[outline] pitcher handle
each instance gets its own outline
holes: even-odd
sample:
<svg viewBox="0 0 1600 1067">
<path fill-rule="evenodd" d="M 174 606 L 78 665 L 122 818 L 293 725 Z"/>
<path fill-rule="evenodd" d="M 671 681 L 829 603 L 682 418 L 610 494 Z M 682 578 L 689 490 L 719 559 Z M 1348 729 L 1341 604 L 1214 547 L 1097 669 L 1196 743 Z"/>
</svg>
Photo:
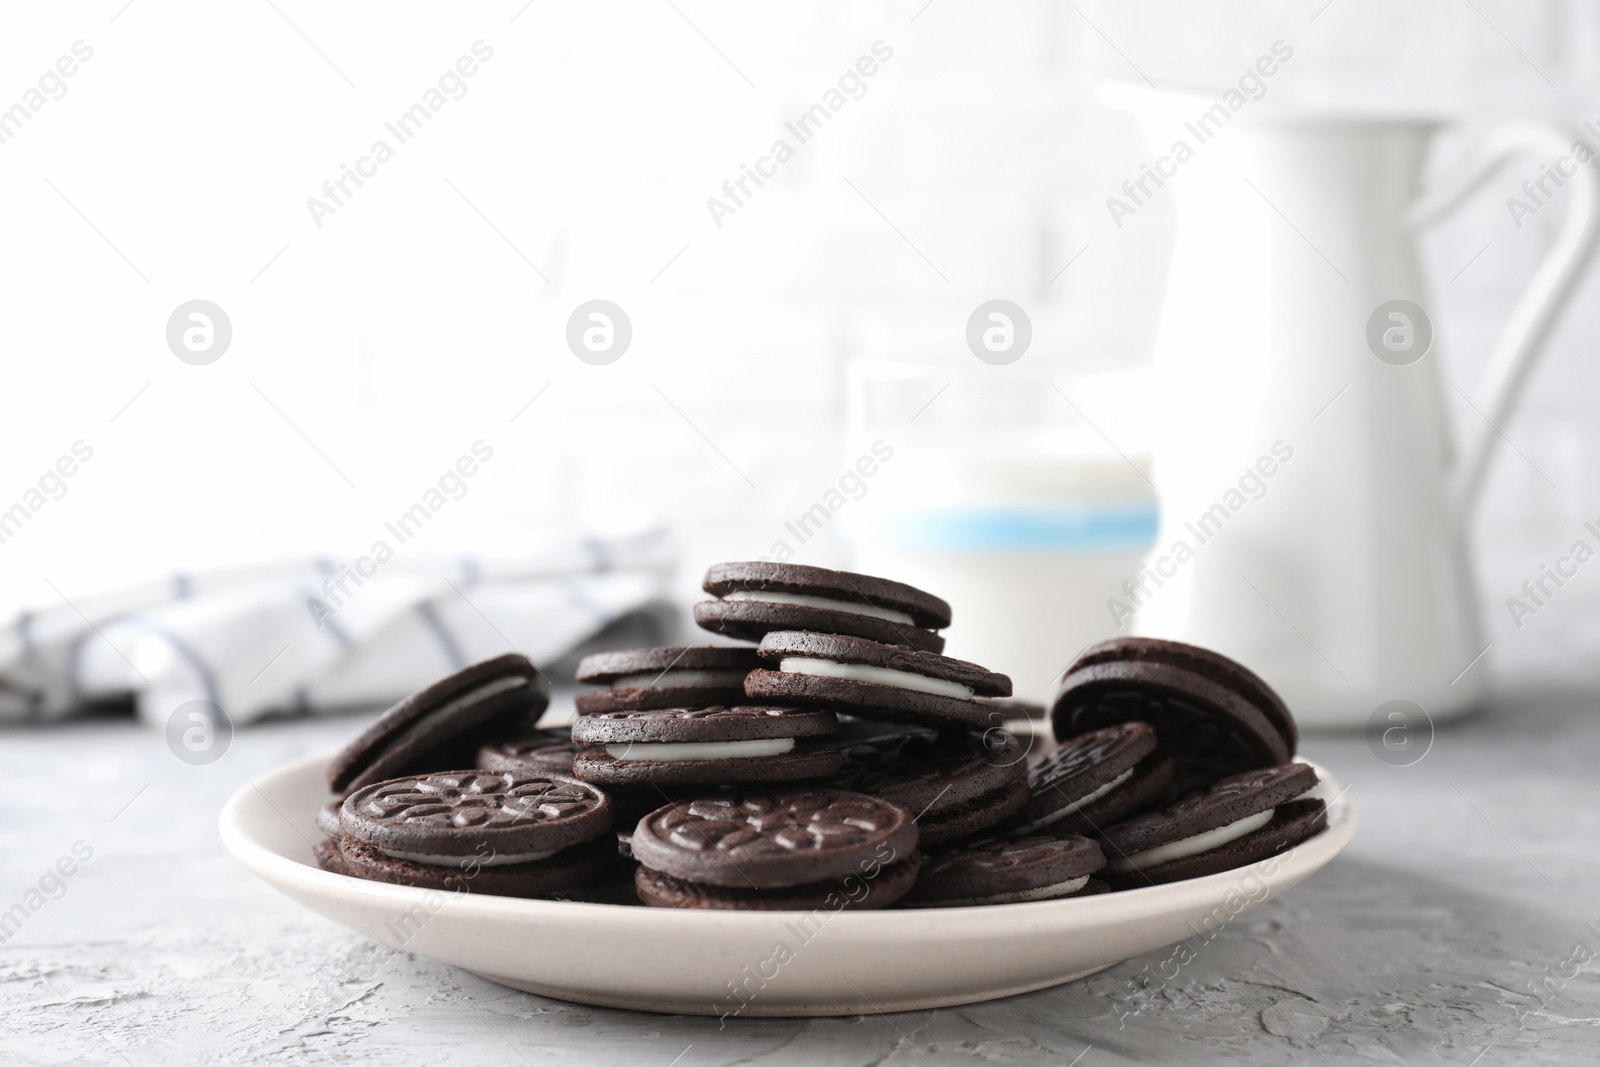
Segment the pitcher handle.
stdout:
<svg viewBox="0 0 1600 1067">
<path fill-rule="evenodd" d="M 1547 160 L 1566 182 L 1570 202 L 1557 237 L 1529 281 L 1495 343 L 1479 384 L 1483 401 L 1477 405 L 1485 418 L 1475 421 L 1465 433 L 1453 493 L 1457 520 L 1464 522 L 1481 487 L 1502 424 L 1514 408 L 1554 322 L 1570 298 L 1595 249 L 1600 230 L 1600 156 L 1578 132 L 1556 123 L 1516 122 L 1491 129 L 1460 177 L 1426 193 L 1413 207 L 1408 218 L 1416 229 L 1429 227 L 1457 209 L 1513 157 L 1528 156 Z M 1574 158 L 1579 145 L 1587 155 L 1582 163 Z M 1571 164 L 1572 175 L 1559 171 L 1560 164 Z"/>
</svg>

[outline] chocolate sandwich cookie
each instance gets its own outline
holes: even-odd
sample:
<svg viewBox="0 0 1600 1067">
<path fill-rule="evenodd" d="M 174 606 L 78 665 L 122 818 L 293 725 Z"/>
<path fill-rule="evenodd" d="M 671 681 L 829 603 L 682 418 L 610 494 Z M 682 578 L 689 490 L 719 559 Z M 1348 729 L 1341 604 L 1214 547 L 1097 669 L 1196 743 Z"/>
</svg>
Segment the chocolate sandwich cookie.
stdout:
<svg viewBox="0 0 1600 1067">
<path fill-rule="evenodd" d="M 1154 638 L 1118 637 L 1094 645 L 1084 650 L 1073 665 L 1086 667 L 1101 663 L 1126 661 L 1164 663 L 1194 672 L 1243 695 L 1285 739 L 1291 758 L 1297 749 L 1298 731 L 1296 722 L 1282 699 L 1264 680 L 1237 661 L 1206 648 L 1180 642 Z"/>
<path fill-rule="evenodd" d="M 1010 696 L 1011 678 L 965 661 L 856 637 L 784 631 L 767 634 L 757 650 L 766 667 L 749 673 L 745 682 L 746 696 L 756 701 L 830 707 L 858 716 L 942 727 L 998 727 L 1004 720 L 1001 710 L 974 700 L 979 696 Z"/>
<path fill-rule="evenodd" d="M 509 896 L 544 896 L 591 881 L 617 860 L 611 800 L 595 787 L 570 777 L 544 773 L 488 772 L 473 770 L 405 777 L 366 786 L 347 797 L 341 809 L 340 851 L 351 873 L 369 879 L 428 888 L 461 889 Z"/>
<path fill-rule="evenodd" d="M 524 731 L 481 745 L 478 750 L 475 765 L 480 770 L 545 772 L 570 775 L 577 750 L 568 727 Z"/>
<path fill-rule="evenodd" d="M 914 851 L 909 857 L 870 873 L 872 869 L 840 879 L 766 890 L 736 889 L 694 883 L 640 866 L 635 875 L 635 890 L 640 901 L 651 906 L 724 910 L 785 910 L 812 911 L 823 907 L 832 910 L 875 910 L 889 907 L 902 899 L 915 883 L 923 859 L 920 853 Z"/>
<path fill-rule="evenodd" d="M 1297 735 L 1291 715 L 1272 689 L 1244 667 L 1213 652 L 1185 644 L 1149 638 L 1118 638 L 1089 648 L 1070 666 L 1057 690 L 1052 707 L 1053 726 L 1058 740 L 1130 720 L 1148 722 L 1156 731 L 1161 747 L 1173 760 L 1181 787 L 1198 787 L 1221 776 L 1284 763 L 1294 755 Z"/>
<path fill-rule="evenodd" d="M 1229 776 L 1169 807 L 1140 815 L 1104 829 L 1100 840 L 1108 858 L 1107 879 L 1117 888 L 1134 888 L 1216 873 L 1263 860 L 1317 833 L 1326 826 L 1326 807 L 1322 800 L 1303 796 L 1319 781 L 1314 770 L 1304 763 L 1289 763 Z"/>
<path fill-rule="evenodd" d="M 1096 894 L 1110 889 L 1104 882 L 1091 877 L 1105 866 L 1104 856 L 1097 842 L 1077 835 L 988 839 L 928 857 L 913 889 L 902 902 L 905 907 L 951 907 L 1019 903 Z"/>
<path fill-rule="evenodd" d="M 580 714 L 742 704 L 744 675 L 760 666 L 755 650 L 747 647 L 719 647 L 707 645 L 695 647 L 657 647 L 605 652 L 587 656 L 579 662 L 575 676 L 579 682 L 602 684 L 609 688 L 579 693 L 574 700 Z"/>
<path fill-rule="evenodd" d="M 837 748 L 844 760 L 840 770 L 827 784 L 831 787 L 869 794 L 904 807 L 916 815 L 922 847 L 936 847 L 996 826 L 1015 814 L 1028 800 L 1025 753 L 1018 739 L 1000 730 L 992 730 L 981 736 L 962 732 L 915 730 L 897 733 L 850 737 L 827 743 Z"/>
<path fill-rule="evenodd" d="M 917 826 L 911 811 L 879 798 L 832 789 L 807 788 L 773 793 L 680 801 L 663 807 L 640 820 L 632 839 L 633 856 L 642 864 L 636 883 L 642 901 L 655 906 L 739 908 L 887 907 L 910 887 L 919 863 Z"/>
<path fill-rule="evenodd" d="M 1173 783 L 1172 760 L 1157 751 L 1157 736 L 1149 724 L 1126 723 L 1073 737 L 1028 767 L 1029 800 L 1006 827 L 1013 836 L 1043 833 L 1095 833 L 1155 800 Z"/>
<path fill-rule="evenodd" d="M 710 631 L 754 642 L 773 631 L 801 631 L 846 635 L 938 653 L 943 651 L 944 638 L 933 631 L 951 625 L 951 608 L 944 600 L 905 584 L 881 578 L 797 564 L 755 562 L 721 563 L 709 568 L 702 585 L 706 592 L 717 598 L 694 606 L 695 623 Z"/>
<path fill-rule="evenodd" d="M 836 751 L 817 748 L 808 740 L 834 733 L 838 724 L 833 712 L 821 709 L 743 705 L 731 707 L 686 708 L 606 712 L 580 715 L 572 727 L 573 741 L 584 746 L 573 763 L 575 776 L 607 787 L 671 786 L 778 783 L 824 778 L 838 770 L 842 759 Z"/>
<path fill-rule="evenodd" d="M 410 695 L 387 710 L 333 760 L 327 773 L 330 790 L 343 796 L 370 784 L 403 775 L 446 769 L 461 758 L 458 751 L 476 732 L 534 726 L 548 705 L 548 695 L 536 668 L 526 657 L 513 653 L 480 662 Z"/>
</svg>

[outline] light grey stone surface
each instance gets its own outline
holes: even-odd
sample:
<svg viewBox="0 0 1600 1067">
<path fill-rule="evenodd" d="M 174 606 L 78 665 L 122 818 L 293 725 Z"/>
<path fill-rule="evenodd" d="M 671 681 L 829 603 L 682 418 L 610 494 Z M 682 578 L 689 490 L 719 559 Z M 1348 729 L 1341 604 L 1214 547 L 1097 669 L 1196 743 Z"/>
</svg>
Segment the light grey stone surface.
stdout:
<svg viewBox="0 0 1600 1067">
<path fill-rule="evenodd" d="M 0 1061 L 7 1064 L 282 1063 L 304 1062 L 534 1064 L 865 1064 L 1362 1063 L 1430 1064 L 1591 1063 L 1600 1058 L 1600 963 L 1562 968 L 1580 941 L 1600 952 L 1600 703 L 1591 693 L 1560 692 L 1502 697 L 1487 715 L 1440 729 L 1427 756 L 1409 768 L 1380 763 L 1362 737 L 1311 737 L 1302 750 L 1350 781 L 1363 817 L 1351 849 L 1308 882 L 1223 929 L 1174 974 L 1167 949 L 1063 987 L 967 1008 L 845 1019 L 736 1021 L 644 1015 L 578 1006 L 510 991 L 448 966 L 402 953 L 388 960 L 376 945 L 301 909 L 254 879 L 224 853 L 215 828 L 219 806 L 237 785 L 290 759 L 339 744 L 361 725 L 358 719 L 274 724 L 242 731 L 220 763 L 192 768 L 173 758 L 162 738 L 127 722 L 101 721 L 0 736 L 0 761 L 14 814 L 0 828 L 0 908 L 7 908 L 78 840 L 94 855 L 0 950 Z"/>
</svg>

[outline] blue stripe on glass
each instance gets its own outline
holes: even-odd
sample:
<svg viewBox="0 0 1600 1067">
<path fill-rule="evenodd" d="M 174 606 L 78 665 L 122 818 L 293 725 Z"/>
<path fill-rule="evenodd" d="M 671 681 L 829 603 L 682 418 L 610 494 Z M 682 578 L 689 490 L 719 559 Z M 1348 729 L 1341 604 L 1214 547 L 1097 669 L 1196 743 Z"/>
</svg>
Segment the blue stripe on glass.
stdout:
<svg viewBox="0 0 1600 1067">
<path fill-rule="evenodd" d="M 1062 506 L 1043 508 L 1010 507 L 935 509 L 886 515 L 871 524 L 870 538 L 883 547 L 914 551 L 977 552 L 1028 552 L 1051 551 L 1084 552 L 1143 549 L 1155 541 L 1160 512 L 1154 503 L 1123 506 Z"/>
</svg>

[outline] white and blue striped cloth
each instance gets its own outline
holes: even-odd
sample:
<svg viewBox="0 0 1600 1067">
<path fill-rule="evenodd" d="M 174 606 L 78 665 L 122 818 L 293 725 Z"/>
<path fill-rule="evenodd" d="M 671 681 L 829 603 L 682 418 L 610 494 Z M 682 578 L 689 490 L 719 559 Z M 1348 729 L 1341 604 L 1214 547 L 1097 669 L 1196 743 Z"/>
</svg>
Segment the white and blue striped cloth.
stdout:
<svg viewBox="0 0 1600 1067">
<path fill-rule="evenodd" d="M 426 558 L 409 553 L 364 569 L 359 585 L 345 567 L 319 561 L 271 564 L 187 575 L 22 613 L 0 632 L 0 721 L 25 722 L 59 719 L 101 704 L 132 700 L 141 719 L 159 727 L 188 700 L 209 700 L 236 725 L 279 714 L 315 714 L 385 705 L 463 666 L 515 649 L 541 665 L 568 655 L 609 625 L 635 615 L 669 635 L 675 614 L 664 598 L 673 563 L 670 539 L 656 531 L 627 537 L 578 539 L 516 559 Z"/>
</svg>

